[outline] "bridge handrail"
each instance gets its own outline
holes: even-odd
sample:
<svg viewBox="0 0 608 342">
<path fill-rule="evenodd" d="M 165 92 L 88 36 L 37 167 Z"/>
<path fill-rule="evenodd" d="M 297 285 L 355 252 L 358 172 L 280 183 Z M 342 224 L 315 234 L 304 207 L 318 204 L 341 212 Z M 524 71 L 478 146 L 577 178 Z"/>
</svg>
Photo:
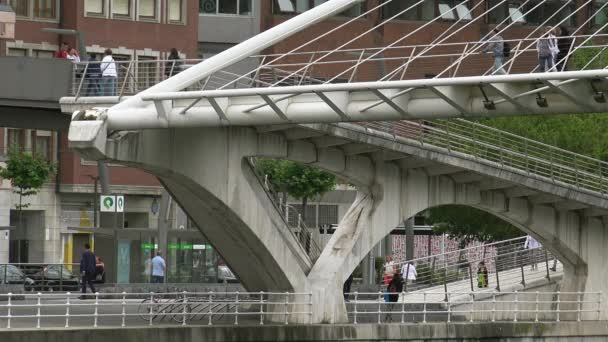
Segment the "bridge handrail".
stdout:
<svg viewBox="0 0 608 342">
<path fill-rule="evenodd" d="M 318 245 L 312 235 L 311 229 L 307 227 L 299 212 L 294 208 L 286 203 L 283 204 L 278 192 L 272 188 L 272 186 L 268 180 L 266 175 L 262 174 L 257 166 L 255 158 L 251 157 L 246 159 L 248 163 L 275 207 L 284 221 L 290 229 L 288 229 L 290 233 L 302 247 L 313 263 L 321 254 L 322 250 Z M 294 211 L 297 218 L 297 223 L 294 227 L 289 220 L 289 210 Z"/>
<path fill-rule="evenodd" d="M 498 167 L 511 167 L 522 172 L 528 176 L 533 175 L 554 182 L 560 182 L 566 185 L 595 194 L 599 193 L 603 198 L 608 195 L 604 178 L 608 173 L 608 167 L 606 162 L 561 149 L 529 139 L 465 120 L 437 120 L 430 122 L 398 121 L 394 122 L 370 122 L 357 124 L 370 133 L 369 129 L 390 134 L 394 139 L 398 138 L 413 141 L 417 146 L 426 145 L 446 149 L 451 153 L 457 152 L 470 155 L 476 159 L 481 161 L 485 160 L 493 164 L 498 163 Z M 524 150 L 524 152 L 513 149 L 514 143 L 518 143 Z M 491 150 L 499 151 L 496 155 L 492 155 Z M 498 144 L 491 140 L 498 138 Z M 340 126 L 348 128 L 346 124 Z M 484 136 L 488 132 L 493 133 Z M 551 159 L 547 160 L 547 154 Z"/>
<path fill-rule="evenodd" d="M 430 322 L 444 321 L 448 322 L 455 321 L 467 322 L 484 321 L 509 321 L 516 322 L 521 321 L 536 322 L 543 321 L 547 322 L 601 320 L 601 313 L 603 292 L 574 292 L 512 291 L 510 292 L 451 292 L 444 298 L 433 292 L 425 292 L 418 294 L 416 299 L 407 301 L 412 295 L 402 292 L 389 293 L 379 292 L 355 292 L 345 294 L 351 300 L 346 304 L 349 317 L 354 324 L 364 323 L 411 322 L 425 323 Z M 393 302 L 385 301 L 386 296 L 392 297 L 397 301 Z"/>
</svg>

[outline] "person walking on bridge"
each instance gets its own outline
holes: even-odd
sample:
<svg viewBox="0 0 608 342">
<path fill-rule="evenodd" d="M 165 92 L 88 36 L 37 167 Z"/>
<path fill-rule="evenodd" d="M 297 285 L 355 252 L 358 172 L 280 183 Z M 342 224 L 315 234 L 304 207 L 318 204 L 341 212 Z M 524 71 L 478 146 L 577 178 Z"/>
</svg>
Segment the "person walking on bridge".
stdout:
<svg viewBox="0 0 608 342">
<path fill-rule="evenodd" d="M 498 28 L 494 28 L 492 32 L 492 37 L 488 41 L 483 51 L 487 53 L 492 53 L 494 58 L 493 75 L 505 75 L 506 73 L 503 67 L 504 51 L 504 44 L 502 36 L 500 36 Z"/>
<path fill-rule="evenodd" d="M 533 237 L 529 235 L 527 235 L 524 245 L 524 248 L 529 250 L 528 256 L 529 256 L 531 266 L 531 270 L 537 270 L 537 258 L 539 249 L 542 247 L 540 243 Z"/>
</svg>

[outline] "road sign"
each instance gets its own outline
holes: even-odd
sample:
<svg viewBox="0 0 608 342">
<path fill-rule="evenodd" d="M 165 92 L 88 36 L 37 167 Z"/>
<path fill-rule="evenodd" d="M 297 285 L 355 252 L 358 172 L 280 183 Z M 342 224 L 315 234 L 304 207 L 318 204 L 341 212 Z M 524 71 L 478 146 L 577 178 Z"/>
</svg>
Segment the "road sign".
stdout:
<svg viewBox="0 0 608 342">
<path fill-rule="evenodd" d="M 125 204 L 124 200 L 124 196 L 120 195 L 121 196 L 116 196 L 116 212 L 120 212 L 120 213 L 124 212 L 124 208 Z"/>
<path fill-rule="evenodd" d="M 100 198 L 100 211 L 103 212 L 115 212 L 116 210 L 116 196 L 101 195 Z"/>
</svg>

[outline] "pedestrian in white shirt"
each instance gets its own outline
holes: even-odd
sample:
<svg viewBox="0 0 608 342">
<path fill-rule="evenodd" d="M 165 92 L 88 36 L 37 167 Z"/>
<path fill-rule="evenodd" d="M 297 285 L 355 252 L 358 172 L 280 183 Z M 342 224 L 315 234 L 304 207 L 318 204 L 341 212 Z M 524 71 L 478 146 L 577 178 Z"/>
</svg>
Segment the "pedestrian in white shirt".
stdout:
<svg viewBox="0 0 608 342">
<path fill-rule="evenodd" d="M 408 262 L 402 266 L 401 272 L 403 280 L 403 281 L 409 285 L 413 283 L 416 280 L 417 276 L 417 272 L 414 263 L 410 262 Z"/>
<path fill-rule="evenodd" d="M 527 235 L 524 245 L 524 249 L 530 250 L 528 254 L 530 259 L 531 269 L 532 270 L 537 270 L 537 266 L 538 252 L 539 252 L 542 245 L 535 239 L 531 236 Z"/>
<path fill-rule="evenodd" d="M 102 75 L 101 86 L 101 90 L 102 96 L 116 96 L 117 69 L 116 64 L 112 56 L 112 51 L 109 49 L 105 49 L 104 56 L 101 62 L 100 67 Z"/>
</svg>

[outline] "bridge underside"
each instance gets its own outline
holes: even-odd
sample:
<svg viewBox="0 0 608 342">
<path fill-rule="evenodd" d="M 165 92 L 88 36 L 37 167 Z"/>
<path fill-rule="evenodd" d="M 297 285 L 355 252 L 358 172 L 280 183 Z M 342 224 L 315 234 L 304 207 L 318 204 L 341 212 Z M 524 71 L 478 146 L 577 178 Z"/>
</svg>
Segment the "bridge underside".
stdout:
<svg viewBox="0 0 608 342">
<path fill-rule="evenodd" d="M 342 283 L 374 246 L 402 221 L 430 207 L 447 204 L 470 205 L 497 215 L 533 235 L 563 262 L 565 273 L 561 291 L 608 291 L 608 266 L 604 261 L 608 253 L 603 247 L 608 241 L 603 219 L 608 203 L 601 195 L 555 184 L 549 179 L 528 177 L 500 165 L 484 164 L 466 156 L 443 149 L 420 145 L 414 140 L 403 139 L 399 142 L 382 133 L 347 124 L 340 126 L 322 124 L 252 128 L 229 127 L 223 128 L 148 130 L 116 133 L 106 140 L 106 124 L 102 121 L 74 121 L 70 131 L 70 144 L 89 159 L 105 159 L 141 168 L 158 176 L 175 198 L 233 268 L 249 290 L 282 291 L 312 291 L 315 303 L 324 303 L 313 316 L 315 322 L 345 321 L 346 315 L 341 293 Z M 287 227 L 244 160 L 252 156 L 288 159 L 322 168 L 358 186 L 358 196 L 314 266 L 303 250 L 287 231 Z"/>
</svg>

